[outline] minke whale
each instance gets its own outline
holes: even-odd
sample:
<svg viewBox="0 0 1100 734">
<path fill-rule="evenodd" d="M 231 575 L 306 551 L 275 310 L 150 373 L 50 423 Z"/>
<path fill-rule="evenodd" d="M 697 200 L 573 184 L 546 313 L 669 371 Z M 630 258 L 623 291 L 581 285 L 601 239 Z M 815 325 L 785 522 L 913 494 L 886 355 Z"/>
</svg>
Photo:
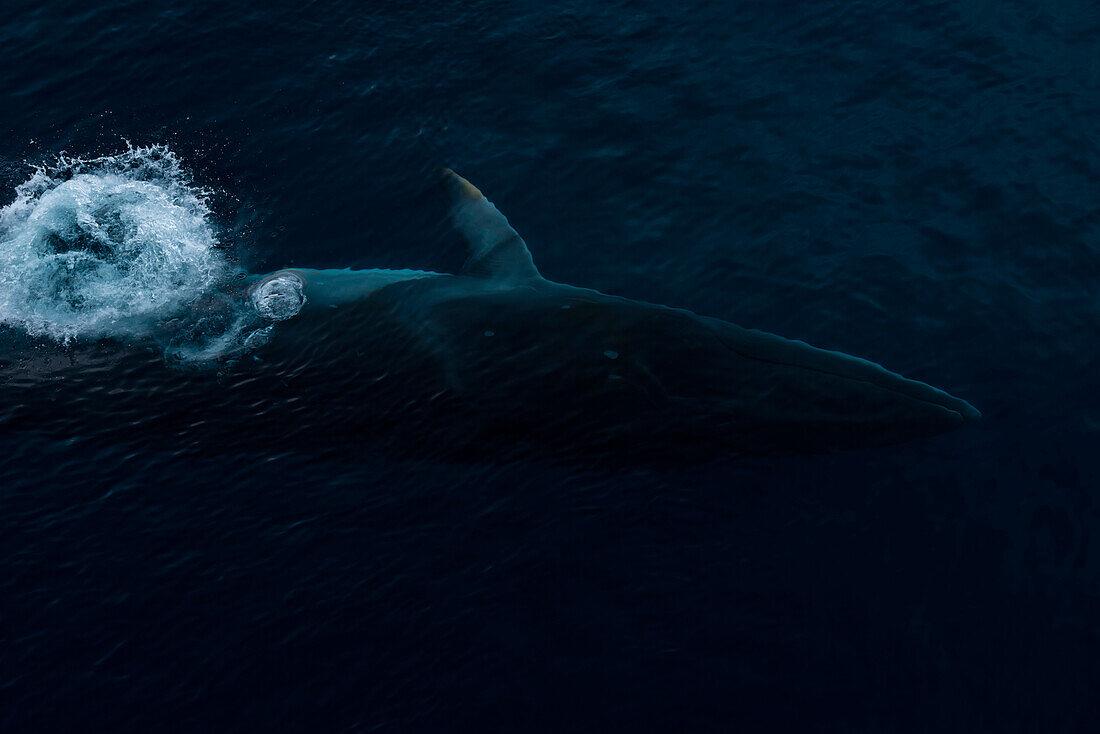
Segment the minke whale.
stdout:
<svg viewBox="0 0 1100 734">
<path fill-rule="evenodd" d="M 450 219 L 465 244 L 466 260 L 458 275 L 418 271 L 285 269 L 260 277 L 248 291 L 258 310 L 277 319 L 293 312 L 267 348 L 278 351 L 282 339 L 288 344 L 280 358 L 292 360 L 319 316 L 350 308 L 359 324 L 372 324 L 377 344 L 382 335 L 389 365 L 401 365 L 405 376 L 419 375 L 434 395 L 464 416 L 465 430 L 479 437 L 507 438 L 546 446 L 665 456 L 724 456 L 814 452 L 884 445 L 942 433 L 979 419 L 981 413 L 965 401 L 919 381 L 908 379 L 866 360 L 692 313 L 549 281 L 540 274 L 526 244 L 501 213 L 475 186 L 447 168 L 438 174 L 448 201 Z M 387 368 L 386 379 L 398 379 Z"/>
<path fill-rule="evenodd" d="M 237 356 L 211 371 L 179 370 L 166 381 L 163 353 L 100 341 L 93 349 L 21 358 L 16 372 L 4 371 L 9 404 L 0 406 L 0 422 L 44 430 L 43 409 L 57 417 L 48 432 L 77 435 L 101 433 L 108 423 L 148 439 L 167 436 L 182 447 L 239 445 L 341 447 L 366 444 L 386 453 L 497 458 L 528 450 L 563 457 L 652 461 L 699 461 L 730 457 L 789 455 L 881 446 L 940 434 L 977 420 L 981 414 L 966 401 L 862 359 L 679 309 L 642 302 L 547 280 L 540 273 L 524 240 L 476 187 L 447 168 L 439 173 L 451 222 L 465 245 L 465 263 L 457 274 L 412 270 L 350 270 L 290 268 L 245 278 L 228 301 L 254 325 Z M 30 397 L 35 386 L 46 388 L 37 409 Z"/>
</svg>

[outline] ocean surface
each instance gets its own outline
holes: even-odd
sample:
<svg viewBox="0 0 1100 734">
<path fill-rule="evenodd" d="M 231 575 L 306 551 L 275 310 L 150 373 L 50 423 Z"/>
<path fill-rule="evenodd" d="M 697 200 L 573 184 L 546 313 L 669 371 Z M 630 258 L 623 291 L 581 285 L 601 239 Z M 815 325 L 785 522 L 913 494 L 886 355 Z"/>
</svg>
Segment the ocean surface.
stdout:
<svg viewBox="0 0 1100 734">
<path fill-rule="evenodd" d="M 0 364 L 5 370 L 0 427 L 0 731 L 944 732 L 1094 730 L 1100 670 L 1100 8 L 1096 3 L 953 0 L 535 3 L 40 2 L 0 8 Z M 449 165 L 481 187 L 525 238 L 546 278 L 690 310 L 865 357 L 971 401 L 985 418 L 951 434 L 892 447 L 805 457 L 728 460 L 693 466 L 600 466 L 508 454 L 461 461 L 390 456 L 382 445 L 330 446 L 322 426 L 301 440 L 259 446 L 246 427 L 205 452 L 165 431 L 138 444 L 97 435 L 97 417 L 64 399 L 18 412 L 24 384 L 54 356 L 93 342 L 126 345 L 167 314 L 237 275 L 290 267 L 412 268 L 454 273 L 464 260 L 432 174 Z M 165 336 L 160 393 L 254 337 L 248 323 L 204 315 Z"/>
</svg>

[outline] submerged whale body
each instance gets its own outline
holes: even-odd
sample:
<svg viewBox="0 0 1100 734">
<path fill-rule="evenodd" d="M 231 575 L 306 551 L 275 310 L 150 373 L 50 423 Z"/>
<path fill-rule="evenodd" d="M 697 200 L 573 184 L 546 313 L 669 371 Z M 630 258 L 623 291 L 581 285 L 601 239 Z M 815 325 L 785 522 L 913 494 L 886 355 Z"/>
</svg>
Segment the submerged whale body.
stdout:
<svg viewBox="0 0 1100 734">
<path fill-rule="evenodd" d="M 674 457 L 813 452 L 887 444 L 944 432 L 979 418 L 979 412 L 966 402 L 923 383 L 906 379 L 871 362 L 687 312 L 551 282 L 540 276 L 526 244 L 494 206 L 471 184 L 447 169 L 440 174 L 454 224 L 466 244 L 466 261 L 458 276 L 417 271 L 281 270 L 263 277 L 250 291 L 258 309 L 296 311 L 276 329 L 268 349 L 284 364 L 306 364 L 301 345 L 311 343 L 308 354 L 347 339 L 319 340 L 311 335 L 318 321 L 329 323 L 341 313 L 339 331 L 357 334 L 354 359 L 376 364 L 371 379 L 417 384 L 422 398 L 416 405 L 447 404 L 448 418 L 476 442 L 506 438 L 543 446 Z"/>
<path fill-rule="evenodd" d="M 233 358 L 217 372 L 177 371 L 165 381 L 163 357 L 153 350 L 108 341 L 0 365 L 9 396 L 23 396 L 0 408 L 0 421 L 46 430 L 41 411 L 60 411 L 51 433 L 78 433 L 111 424 L 201 447 L 202 442 L 331 447 L 370 439 L 384 450 L 449 455 L 499 455 L 527 448 L 563 455 L 702 461 L 725 456 L 793 454 L 884 445 L 945 432 L 979 418 L 978 411 L 961 399 L 858 358 L 691 313 L 548 281 L 540 275 L 525 243 L 496 208 L 471 184 L 447 169 L 440 174 L 454 224 L 466 245 L 466 262 L 458 275 L 412 270 L 282 270 L 249 279 L 239 298 L 255 327 Z M 45 393 L 47 406 L 36 404 L 30 387 Z"/>
</svg>

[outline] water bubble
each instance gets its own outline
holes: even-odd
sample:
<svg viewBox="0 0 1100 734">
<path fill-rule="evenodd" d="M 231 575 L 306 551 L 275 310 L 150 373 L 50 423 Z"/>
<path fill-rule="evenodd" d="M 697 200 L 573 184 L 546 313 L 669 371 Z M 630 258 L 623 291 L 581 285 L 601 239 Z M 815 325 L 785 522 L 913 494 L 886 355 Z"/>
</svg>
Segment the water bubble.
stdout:
<svg viewBox="0 0 1100 734">
<path fill-rule="evenodd" d="M 251 351 L 259 348 L 265 345 L 270 339 L 274 326 L 268 326 L 256 330 L 250 333 L 244 341 L 243 346 L 246 351 Z"/>
<path fill-rule="evenodd" d="M 260 316 L 271 321 L 284 321 L 298 314 L 305 302 L 305 298 L 302 280 L 291 272 L 278 272 L 259 283 L 252 291 L 252 302 Z"/>
</svg>

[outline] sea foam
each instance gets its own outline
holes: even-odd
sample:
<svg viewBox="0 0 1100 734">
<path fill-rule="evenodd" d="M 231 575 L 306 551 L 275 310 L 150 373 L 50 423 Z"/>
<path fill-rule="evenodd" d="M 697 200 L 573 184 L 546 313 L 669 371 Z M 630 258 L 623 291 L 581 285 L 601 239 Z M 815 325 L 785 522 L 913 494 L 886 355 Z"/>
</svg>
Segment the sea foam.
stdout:
<svg viewBox="0 0 1100 734">
<path fill-rule="evenodd" d="M 219 245 L 207 202 L 209 193 L 193 185 L 174 154 L 164 145 L 129 147 L 119 154 L 88 159 L 59 156 L 54 162 L 36 168 L 30 178 L 16 188 L 15 200 L 0 210 L 0 324 L 65 343 L 75 339 L 123 338 L 147 333 L 155 322 L 171 317 L 205 295 L 230 274 L 228 261 Z"/>
</svg>

